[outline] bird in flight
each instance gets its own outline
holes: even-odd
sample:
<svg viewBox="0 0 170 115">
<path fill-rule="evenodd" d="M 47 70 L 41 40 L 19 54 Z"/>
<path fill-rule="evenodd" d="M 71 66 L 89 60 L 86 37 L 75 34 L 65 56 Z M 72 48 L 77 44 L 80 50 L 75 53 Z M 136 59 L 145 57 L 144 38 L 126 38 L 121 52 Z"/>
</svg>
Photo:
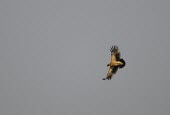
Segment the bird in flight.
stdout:
<svg viewBox="0 0 170 115">
<path fill-rule="evenodd" d="M 124 67 L 126 64 L 126 63 L 121 57 L 120 59 L 121 56 L 119 48 L 116 46 L 113 47 L 113 45 L 110 49 L 111 53 L 111 62 L 106 66 L 109 66 L 109 68 L 106 78 L 103 78 L 103 80 L 111 80 L 112 76 L 115 74 L 116 74 L 117 71 L 120 67 L 120 69 Z"/>
</svg>

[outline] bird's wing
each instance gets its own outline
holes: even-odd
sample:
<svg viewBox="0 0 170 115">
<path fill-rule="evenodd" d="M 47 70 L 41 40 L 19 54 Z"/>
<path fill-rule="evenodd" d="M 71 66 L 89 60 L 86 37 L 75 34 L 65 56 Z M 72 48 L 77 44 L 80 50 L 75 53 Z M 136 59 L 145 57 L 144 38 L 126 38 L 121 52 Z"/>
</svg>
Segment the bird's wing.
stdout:
<svg viewBox="0 0 170 115">
<path fill-rule="evenodd" d="M 120 58 L 120 54 L 121 56 L 119 48 L 116 46 L 113 47 L 113 45 L 110 50 L 111 52 L 111 62 L 116 61 L 118 61 Z"/>
<path fill-rule="evenodd" d="M 116 75 L 117 69 L 118 71 L 118 66 L 114 66 L 116 67 L 110 67 L 108 72 L 107 75 L 106 79 L 108 79 L 108 80 L 112 78 L 115 73 Z"/>
</svg>

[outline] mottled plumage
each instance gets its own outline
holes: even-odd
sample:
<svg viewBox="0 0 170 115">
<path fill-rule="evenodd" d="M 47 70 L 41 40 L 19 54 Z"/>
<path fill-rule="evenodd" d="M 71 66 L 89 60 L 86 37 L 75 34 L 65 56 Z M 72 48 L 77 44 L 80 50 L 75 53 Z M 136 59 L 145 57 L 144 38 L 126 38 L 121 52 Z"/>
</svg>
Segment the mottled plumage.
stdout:
<svg viewBox="0 0 170 115">
<path fill-rule="evenodd" d="M 107 80 L 105 79 L 109 80 L 111 80 L 112 77 L 115 73 L 116 75 L 116 73 L 118 69 L 119 68 L 123 68 L 126 64 L 124 60 L 120 58 L 121 56 L 119 48 L 116 46 L 113 47 L 113 45 L 110 49 L 111 53 L 111 62 L 106 66 L 109 66 L 109 70 L 107 74 L 106 78 L 103 78 L 103 80 Z"/>
</svg>

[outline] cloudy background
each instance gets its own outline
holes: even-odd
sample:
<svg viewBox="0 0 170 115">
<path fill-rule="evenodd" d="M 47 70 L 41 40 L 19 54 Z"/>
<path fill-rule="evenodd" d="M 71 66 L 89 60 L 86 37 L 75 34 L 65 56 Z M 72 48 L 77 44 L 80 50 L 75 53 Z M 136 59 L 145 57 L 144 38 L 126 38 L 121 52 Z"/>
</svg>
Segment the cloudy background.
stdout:
<svg viewBox="0 0 170 115">
<path fill-rule="evenodd" d="M 170 37 L 170 1 L 166 0 L 47 0 L 0 0 L 0 114 L 3 115 L 170 115 L 170 71 L 169 67 L 170 63 L 169 59 L 170 57 L 169 49 Z M 118 45 L 121 51 L 123 57 L 127 64 L 125 68 L 121 69 L 111 81 L 102 81 L 101 79 L 106 76 L 108 69 L 106 66 L 110 59 L 110 54 L 109 49 L 111 45 Z"/>
</svg>

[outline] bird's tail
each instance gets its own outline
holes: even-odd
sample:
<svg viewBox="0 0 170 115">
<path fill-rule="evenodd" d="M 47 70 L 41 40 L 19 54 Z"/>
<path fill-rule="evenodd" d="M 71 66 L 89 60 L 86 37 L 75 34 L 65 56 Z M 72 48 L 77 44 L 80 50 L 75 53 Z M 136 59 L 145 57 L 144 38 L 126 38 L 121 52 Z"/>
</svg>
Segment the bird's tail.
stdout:
<svg viewBox="0 0 170 115">
<path fill-rule="evenodd" d="M 122 65 L 120 65 L 119 68 L 123 68 L 126 64 L 126 62 L 122 59 L 118 60 L 124 64 Z"/>
</svg>

